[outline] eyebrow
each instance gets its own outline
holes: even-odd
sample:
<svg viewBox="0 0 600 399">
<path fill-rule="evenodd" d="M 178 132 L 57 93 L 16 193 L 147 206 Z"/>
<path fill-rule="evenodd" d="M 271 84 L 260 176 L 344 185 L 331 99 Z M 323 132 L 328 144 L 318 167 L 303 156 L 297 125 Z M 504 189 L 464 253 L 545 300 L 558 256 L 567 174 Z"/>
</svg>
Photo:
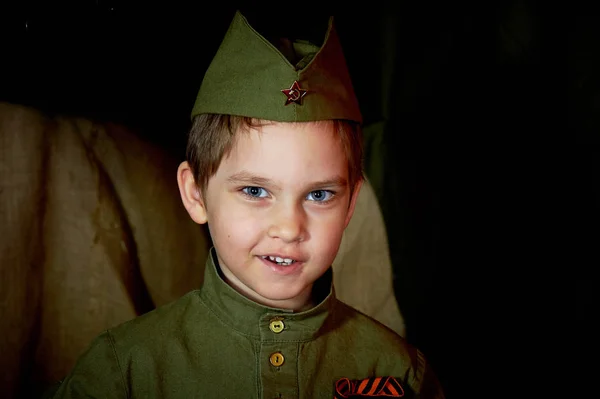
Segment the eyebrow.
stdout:
<svg viewBox="0 0 600 399">
<path fill-rule="evenodd" d="M 344 187 L 348 185 L 347 180 L 340 176 L 333 177 L 335 178 L 319 181 L 311 183 L 312 186 L 319 187 Z"/>
<path fill-rule="evenodd" d="M 274 187 L 276 190 L 281 188 L 270 179 L 257 176 L 247 171 L 243 170 L 228 177 L 227 180 L 229 183 L 238 184 L 243 184 L 259 186 L 265 186 Z"/>
<path fill-rule="evenodd" d="M 234 184 L 242 184 L 272 187 L 279 190 L 281 187 L 273 181 L 273 180 L 255 175 L 247 171 L 243 170 L 232 175 L 227 178 L 227 182 Z M 335 176 L 333 178 L 315 182 L 311 182 L 308 186 L 315 187 L 345 187 L 348 183 L 346 179 L 340 176 Z"/>
</svg>

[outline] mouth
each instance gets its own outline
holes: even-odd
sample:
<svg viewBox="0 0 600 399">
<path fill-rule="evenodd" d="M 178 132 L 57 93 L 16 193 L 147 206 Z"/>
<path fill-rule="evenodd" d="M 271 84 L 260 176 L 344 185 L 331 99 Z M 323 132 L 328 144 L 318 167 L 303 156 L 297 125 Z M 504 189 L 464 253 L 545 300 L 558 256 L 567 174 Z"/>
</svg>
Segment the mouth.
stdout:
<svg viewBox="0 0 600 399">
<path fill-rule="evenodd" d="M 263 255 L 265 256 L 261 256 L 261 258 L 274 264 L 282 266 L 289 266 L 297 262 L 296 260 L 289 258 L 284 258 L 275 256 Z"/>
</svg>

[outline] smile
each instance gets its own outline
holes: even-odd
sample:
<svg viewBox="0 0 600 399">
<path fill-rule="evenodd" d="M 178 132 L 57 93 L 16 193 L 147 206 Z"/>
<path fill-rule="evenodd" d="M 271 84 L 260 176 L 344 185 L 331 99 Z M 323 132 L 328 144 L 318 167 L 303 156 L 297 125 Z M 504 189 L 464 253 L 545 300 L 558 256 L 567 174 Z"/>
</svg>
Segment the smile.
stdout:
<svg viewBox="0 0 600 399">
<path fill-rule="evenodd" d="M 296 262 L 295 260 L 289 258 L 285 258 L 270 256 L 268 256 L 264 255 L 266 256 L 262 256 L 261 255 L 262 259 L 268 260 L 279 265 L 288 265 L 288 266 Z"/>
</svg>

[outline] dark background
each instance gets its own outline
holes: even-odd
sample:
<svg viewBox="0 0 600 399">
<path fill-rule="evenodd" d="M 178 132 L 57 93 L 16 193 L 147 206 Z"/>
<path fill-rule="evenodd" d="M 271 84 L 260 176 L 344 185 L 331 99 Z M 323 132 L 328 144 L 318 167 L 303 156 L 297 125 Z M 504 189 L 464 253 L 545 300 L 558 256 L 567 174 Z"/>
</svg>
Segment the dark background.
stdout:
<svg viewBox="0 0 600 399">
<path fill-rule="evenodd" d="M 366 124 L 383 143 L 367 154 L 367 175 L 373 180 L 388 227 L 397 298 L 407 325 L 407 339 L 424 351 L 440 378 L 449 398 L 473 395 L 477 388 L 487 389 L 485 398 L 523 371 L 532 373 L 543 363 L 531 349 L 540 341 L 576 327 L 578 337 L 589 338 L 592 296 L 597 282 L 590 273 L 598 258 L 591 255 L 597 236 L 598 165 L 596 139 L 598 123 L 597 102 L 598 35 L 594 15 L 580 8 L 575 15 L 561 14 L 551 21 L 546 10 L 534 1 L 458 2 L 360 2 L 342 7 L 324 2 L 278 2 L 276 6 L 233 1 L 148 3 L 139 1 L 16 1 L 1 7 L 0 100 L 35 106 L 49 113 L 70 114 L 126 124 L 182 158 L 191 108 L 204 73 L 237 7 L 241 7 L 262 33 L 304 36 L 318 40 L 330 14 L 334 15 Z M 577 323 L 573 323 L 573 305 L 564 312 L 550 306 L 544 291 L 561 303 L 575 275 Z M 568 63 L 567 113 L 563 107 L 565 59 Z M 556 266 L 561 280 L 556 289 L 551 288 Z"/>
</svg>

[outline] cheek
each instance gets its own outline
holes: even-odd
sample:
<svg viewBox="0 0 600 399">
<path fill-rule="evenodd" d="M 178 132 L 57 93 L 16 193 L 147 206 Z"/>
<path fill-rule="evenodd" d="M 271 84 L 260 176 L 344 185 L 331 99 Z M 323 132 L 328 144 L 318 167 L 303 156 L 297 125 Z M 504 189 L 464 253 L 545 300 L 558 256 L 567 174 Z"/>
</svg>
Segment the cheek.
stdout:
<svg viewBox="0 0 600 399">
<path fill-rule="evenodd" d="M 344 227 L 345 215 L 339 214 L 330 218 L 314 221 L 312 234 L 315 244 L 325 253 L 331 254 L 332 252 L 336 253 L 342 238 Z"/>
<path fill-rule="evenodd" d="M 238 210 L 234 207 L 222 207 L 222 209 L 227 211 L 209 215 L 209 227 L 214 240 L 219 242 L 221 245 L 228 244 L 234 245 L 238 247 L 250 246 L 255 242 L 257 235 L 261 229 L 260 222 L 251 212 Z"/>
</svg>

